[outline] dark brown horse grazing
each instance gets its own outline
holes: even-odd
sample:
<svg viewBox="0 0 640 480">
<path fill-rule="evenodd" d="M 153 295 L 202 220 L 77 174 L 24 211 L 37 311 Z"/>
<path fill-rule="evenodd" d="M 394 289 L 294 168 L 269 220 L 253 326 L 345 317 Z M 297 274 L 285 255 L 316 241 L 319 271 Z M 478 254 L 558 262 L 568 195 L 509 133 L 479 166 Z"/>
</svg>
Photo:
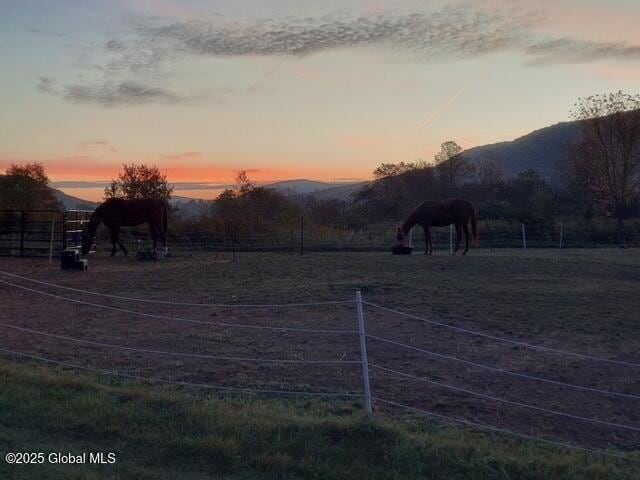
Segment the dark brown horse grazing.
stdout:
<svg viewBox="0 0 640 480">
<path fill-rule="evenodd" d="M 407 219 L 397 230 L 397 239 L 401 244 L 404 243 L 406 236 L 416 224 L 421 225 L 424 230 L 426 247 L 425 255 L 432 255 L 433 247 L 429 227 L 444 227 L 453 224 L 455 225 L 457 236 L 455 249 L 454 253 L 458 251 L 461 239 L 461 232 L 464 231 L 466 240 L 465 247 L 463 254 L 467 253 L 469 246 L 469 233 L 468 224 L 470 220 L 473 236 L 477 246 L 478 238 L 476 216 L 476 208 L 471 202 L 461 199 L 451 199 L 440 202 L 434 201 L 426 201 L 421 204 L 411 213 Z"/>
<path fill-rule="evenodd" d="M 111 256 L 115 255 L 117 251 L 116 243 L 127 256 L 127 250 L 119 239 L 119 234 L 121 226 L 136 226 L 148 221 L 153 241 L 154 254 L 156 250 L 158 237 L 162 239 L 166 251 L 167 245 L 167 220 L 168 206 L 165 201 L 153 199 L 135 199 L 131 200 L 110 198 L 98 206 L 90 218 L 87 230 L 82 236 L 82 254 L 88 253 L 94 241 L 96 231 L 100 223 L 104 223 L 108 228 L 113 246 Z"/>
</svg>

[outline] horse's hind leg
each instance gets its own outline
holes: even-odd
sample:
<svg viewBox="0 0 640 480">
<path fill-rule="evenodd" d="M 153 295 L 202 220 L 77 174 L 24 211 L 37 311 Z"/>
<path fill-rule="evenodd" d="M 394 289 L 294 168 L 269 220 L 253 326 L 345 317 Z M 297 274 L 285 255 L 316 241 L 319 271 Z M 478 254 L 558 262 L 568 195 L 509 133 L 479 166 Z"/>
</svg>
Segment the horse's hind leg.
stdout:
<svg viewBox="0 0 640 480">
<path fill-rule="evenodd" d="M 111 254 L 112 258 L 117 252 L 117 247 L 120 243 L 118 238 L 119 230 L 119 229 L 111 227 L 109 229 L 110 238 L 112 245 L 112 249 Z"/>
<path fill-rule="evenodd" d="M 158 227 L 155 223 L 151 222 L 149 222 L 150 230 L 150 232 L 152 236 L 153 247 L 153 251 L 154 255 L 156 253 L 157 245 L 158 231 Z"/>
<path fill-rule="evenodd" d="M 456 233 L 456 243 L 455 247 L 454 254 L 459 250 L 459 248 L 461 240 L 462 228 L 460 223 L 456 223 L 455 225 Z"/>
<path fill-rule="evenodd" d="M 465 222 L 462 226 L 465 236 L 465 248 L 463 254 L 464 255 L 466 255 L 468 251 L 469 247 L 469 231 L 467 223 Z"/>
<path fill-rule="evenodd" d="M 433 248 L 430 232 L 429 228 L 425 227 L 424 229 L 425 245 L 425 255 L 431 255 Z"/>
<path fill-rule="evenodd" d="M 125 256 L 128 256 L 128 251 L 125 247 L 120 239 L 119 233 L 120 235 L 120 231 L 119 228 L 116 232 L 116 239 L 118 244 L 122 250 Z"/>
</svg>

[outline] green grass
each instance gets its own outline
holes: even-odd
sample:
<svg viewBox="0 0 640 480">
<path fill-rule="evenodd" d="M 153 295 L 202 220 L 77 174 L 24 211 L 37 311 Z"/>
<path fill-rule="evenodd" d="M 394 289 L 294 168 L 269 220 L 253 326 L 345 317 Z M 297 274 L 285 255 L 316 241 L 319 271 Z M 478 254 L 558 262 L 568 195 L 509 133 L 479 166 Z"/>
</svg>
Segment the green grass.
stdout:
<svg viewBox="0 0 640 480">
<path fill-rule="evenodd" d="M 28 364 L 18 365 L 3 359 L 0 363 L 0 451 L 45 452 L 116 452 L 117 462 L 113 465 L 8 465 L 0 460 L 0 478 L 31 479 L 155 479 L 160 478 L 203 479 L 207 478 L 258 479 L 312 478 L 325 479 L 445 479 L 449 480 L 514 479 L 566 479 L 615 480 L 634 479 L 640 476 L 639 464 L 576 451 L 542 446 L 538 444 L 474 431 L 434 426 L 422 418 L 389 419 L 377 413 L 372 420 L 363 417 L 358 403 L 329 403 L 302 400 L 286 401 L 255 398 L 206 396 L 200 392 L 111 380 Z"/>
</svg>

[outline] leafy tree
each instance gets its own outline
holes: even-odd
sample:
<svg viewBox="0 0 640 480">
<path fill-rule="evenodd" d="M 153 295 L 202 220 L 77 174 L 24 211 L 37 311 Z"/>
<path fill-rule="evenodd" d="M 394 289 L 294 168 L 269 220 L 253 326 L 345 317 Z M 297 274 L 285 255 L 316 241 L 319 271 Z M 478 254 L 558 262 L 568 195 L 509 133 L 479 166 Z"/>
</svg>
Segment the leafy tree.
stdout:
<svg viewBox="0 0 640 480">
<path fill-rule="evenodd" d="M 418 160 L 415 162 L 408 162 L 410 163 L 401 162 L 397 164 L 391 163 L 383 163 L 373 171 L 374 178 L 380 180 L 378 179 L 388 178 L 400 175 L 410 171 L 428 167 L 425 161 Z"/>
<path fill-rule="evenodd" d="M 501 195 L 509 204 L 510 209 L 505 209 L 505 213 L 509 214 L 513 218 L 530 225 L 536 225 L 540 226 L 544 224 L 549 225 L 554 212 L 554 198 L 553 193 L 550 187 L 540 175 L 535 170 L 529 169 L 522 172 L 514 179 L 508 182 L 503 189 Z"/>
<path fill-rule="evenodd" d="M 580 120 L 581 134 L 579 140 L 570 151 L 569 161 L 570 184 L 581 191 L 605 213 L 614 216 L 617 220 L 617 232 L 620 245 L 624 243 L 624 220 L 629 215 L 631 207 L 640 195 L 640 95 L 631 95 L 619 91 L 615 93 L 590 96 L 578 99 L 571 113 L 573 119 Z"/>
<path fill-rule="evenodd" d="M 24 165 L 17 165 L 13 164 L 6 170 L 6 174 L 0 177 L 0 207 L 7 209 L 22 209 L 26 210 L 41 209 L 59 209 L 61 206 L 49 185 L 49 180 L 41 163 L 29 163 Z"/>
<path fill-rule="evenodd" d="M 237 174 L 234 189 L 225 189 L 214 202 L 214 211 L 223 222 L 227 230 L 236 232 L 243 231 L 264 232 L 286 226 L 290 226 L 298 219 L 299 211 L 286 196 L 274 190 L 258 187 L 251 181 L 244 169 Z"/>
<path fill-rule="evenodd" d="M 436 154 L 434 158 L 438 173 L 441 179 L 450 191 L 457 187 L 473 173 L 475 169 L 461 154 L 463 150 L 455 141 L 447 141 L 441 144 L 441 150 Z"/>
<path fill-rule="evenodd" d="M 157 166 L 148 166 L 144 164 L 138 165 L 134 164 L 128 165 L 124 164 L 122 172 L 118 176 L 118 178 L 112 181 L 109 187 L 105 188 L 104 195 L 106 199 L 110 198 L 137 199 L 151 198 L 167 200 L 170 199 L 174 188 L 167 183 L 166 175 L 162 174 Z"/>
</svg>

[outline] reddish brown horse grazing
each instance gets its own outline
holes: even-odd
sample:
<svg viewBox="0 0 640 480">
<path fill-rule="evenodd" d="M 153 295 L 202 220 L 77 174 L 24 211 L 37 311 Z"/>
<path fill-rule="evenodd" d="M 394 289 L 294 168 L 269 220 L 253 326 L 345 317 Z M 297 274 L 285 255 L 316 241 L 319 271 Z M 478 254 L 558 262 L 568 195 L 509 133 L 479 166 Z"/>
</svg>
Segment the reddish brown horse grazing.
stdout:
<svg viewBox="0 0 640 480">
<path fill-rule="evenodd" d="M 471 202 L 460 199 L 451 199 L 440 202 L 434 201 L 425 201 L 416 208 L 402 225 L 397 228 L 397 239 L 399 243 L 404 243 L 406 236 L 416 224 L 421 225 L 424 230 L 426 247 L 425 255 L 432 255 L 433 247 L 429 227 L 442 227 L 454 224 L 456 229 L 457 236 L 455 249 L 454 253 L 458 251 L 461 239 L 461 232 L 464 231 L 466 240 L 465 247 L 463 254 L 467 253 L 469 246 L 469 233 L 468 224 L 470 220 L 473 236 L 477 246 L 478 238 L 476 216 L 476 208 Z"/>
<path fill-rule="evenodd" d="M 87 230 L 82 236 L 82 254 L 88 253 L 94 241 L 96 231 L 100 223 L 104 223 L 108 228 L 113 246 L 111 256 L 115 255 L 117 251 L 116 243 L 127 256 L 127 250 L 119 239 L 119 234 L 121 226 L 136 226 L 148 221 L 153 241 L 154 254 L 156 250 L 158 237 L 162 239 L 166 251 L 167 245 L 167 220 L 168 206 L 165 201 L 153 199 L 136 199 L 130 200 L 113 198 L 107 200 L 96 208 L 89 221 Z"/>
</svg>

